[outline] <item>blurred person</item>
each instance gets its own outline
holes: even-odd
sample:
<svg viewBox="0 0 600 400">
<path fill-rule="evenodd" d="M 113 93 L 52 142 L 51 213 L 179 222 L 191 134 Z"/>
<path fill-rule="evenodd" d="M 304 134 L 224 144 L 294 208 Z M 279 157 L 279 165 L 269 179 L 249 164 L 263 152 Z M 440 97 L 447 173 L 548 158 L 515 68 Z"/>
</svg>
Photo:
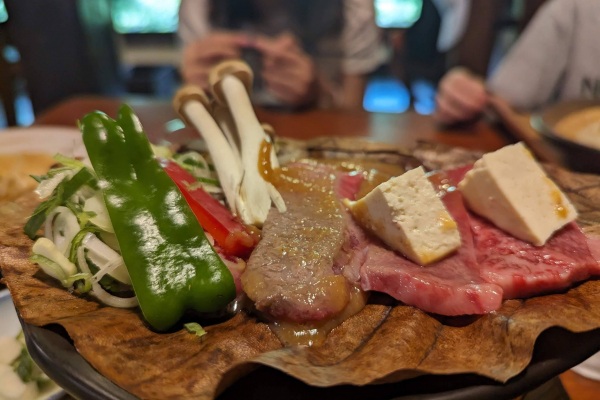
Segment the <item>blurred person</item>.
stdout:
<svg viewBox="0 0 600 400">
<path fill-rule="evenodd" d="M 580 0 L 548 0 L 539 10 L 493 74 L 487 81 L 460 67 L 450 70 L 441 80 L 436 98 L 436 117 L 443 125 L 468 121 L 479 117 L 491 101 L 502 101 L 519 110 L 532 111 L 557 101 L 581 98 L 600 98 L 600 40 L 600 1 Z"/>
<path fill-rule="evenodd" d="M 9 18 L 4 24 L 11 43 L 19 53 L 18 72 L 24 80 L 27 94 L 35 114 L 39 114 L 48 108 L 69 97 L 79 94 L 98 94 L 115 96 L 122 93 L 122 80 L 110 11 L 110 0 L 79 2 L 56 0 L 3 0 Z"/>
<path fill-rule="evenodd" d="M 471 0 L 432 0 L 433 5 L 436 7 L 441 18 L 438 36 L 436 45 L 438 51 L 442 52 L 446 52 L 453 48 L 459 41 L 464 34 L 468 24 L 468 20 L 470 16 Z"/>
<path fill-rule="evenodd" d="M 256 88 L 253 92 L 253 101 L 258 104 L 286 106 L 292 108 L 316 105 L 323 107 L 360 108 L 366 82 L 366 76 L 383 64 L 387 56 L 380 32 L 374 21 L 373 2 L 368 0 L 329 0 L 325 2 L 313 0 L 181 0 L 179 34 L 184 46 L 181 70 L 184 81 L 206 88 L 208 72 L 213 65 L 225 59 L 242 58 L 254 69 Z"/>
</svg>

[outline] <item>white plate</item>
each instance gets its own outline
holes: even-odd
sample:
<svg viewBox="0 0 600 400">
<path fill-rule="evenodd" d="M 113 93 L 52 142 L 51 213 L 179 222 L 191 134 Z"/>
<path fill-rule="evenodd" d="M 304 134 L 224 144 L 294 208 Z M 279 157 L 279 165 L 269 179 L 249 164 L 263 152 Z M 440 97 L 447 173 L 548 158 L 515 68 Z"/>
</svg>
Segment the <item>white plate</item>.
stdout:
<svg viewBox="0 0 600 400">
<path fill-rule="evenodd" d="M 0 130 L 0 154 L 36 153 L 47 154 L 52 156 L 58 153 L 70 157 L 88 158 L 79 130 L 75 128 L 43 126 L 35 126 L 24 128 L 12 128 Z M 16 337 L 22 329 L 8 289 L 0 289 L 0 336 L 7 336 Z M 39 394 L 36 400 L 52 400 L 62 398 L 65 392 L 56 385 L 51 385 Z"/>
<path fill-rule="evenodd" d="M 20 332 L 21 328 L 12 300 L 9 293 L 8 289 L 0 289 L 0 321 L 3 321 L 0 325 L 0 336 L 6 336 L 15 337 Z"/>
<path fill-rule="evenodd" d="M 35 126 L 37 127 L 19 128 L 12 128 L 0 130 L 0 154 L 11 154 L 27 152 L 30 153 L 46 153 L 50 155 L 60 153 L 66 156 L 83 157 L 87 156 L 79 130 L 73 128 L 63 127 Z M 7 289 L 1 289 L 0 296 L 0 336 L 16 336 L 19 332 L 21 328 L 11 299 Z"/>
<path fill-rule="evenodd" d="M 0 325 L 0 337 L 4 336 L 15 337 L 21 332 L 21 326 L 8 289 L 0 289 L 0 321 L 3 321 Z M 66 393 L 60 387 L 53 383 L 40 392 L 38 396 L 35 400 L 58 400 Z"/>
<path fill-rule="evenodd" d="M 34 126 L 25 128 L 12 128 L 0 130 L 0 154 L 29 153 L 46 153 L 50 155 L 60 153 L 66 156 L 87 158 L 87 154 L 82 139 L 80 131 L 75 128 L 47 126 Z"/>
</svg>

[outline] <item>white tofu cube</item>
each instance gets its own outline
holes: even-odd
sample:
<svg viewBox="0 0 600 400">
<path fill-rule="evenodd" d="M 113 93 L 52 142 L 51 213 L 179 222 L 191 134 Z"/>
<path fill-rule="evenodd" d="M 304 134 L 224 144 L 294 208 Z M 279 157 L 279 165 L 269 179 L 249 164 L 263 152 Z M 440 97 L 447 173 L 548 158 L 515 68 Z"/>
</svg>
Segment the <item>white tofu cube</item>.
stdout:
<svg viewBox="0 0 600 400">
<path fill-rule="evenodd" d="M 399 176 L 382 183 L 361 199 L 355 202 L 347 201 L 346 203 L 350 211 L 359 224 L 378 237 L 393 249 L 401 253 L 413 261 L 421 265 L 429 264 L 442 258 L 456 250 L 461 244 L 460 234 L 456 223 L 446 209 L 438 195 L 432 183 L 428 180 L 422 167 L 418 167 Z"/>
<path fill-rule="evenodd" d="M 577 211 L 559 187 L 548 177 L 527 148 L 520 142 L 487 154 L 477 161 L 458 186 L 471 210 L 493 222 L 495 225 L 513 236 L 537 246 L 543 246 L 553 233 L 577 218 Z"/>
</svg>

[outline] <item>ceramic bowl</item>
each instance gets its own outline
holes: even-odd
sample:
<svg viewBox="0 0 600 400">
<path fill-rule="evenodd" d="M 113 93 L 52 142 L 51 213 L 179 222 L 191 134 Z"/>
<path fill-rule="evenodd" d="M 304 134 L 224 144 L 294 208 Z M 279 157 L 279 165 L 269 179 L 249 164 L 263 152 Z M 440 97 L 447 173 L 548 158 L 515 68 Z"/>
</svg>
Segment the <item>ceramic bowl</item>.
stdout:
<svg viewBox="0 0 600 400">
<path fill-rule="evenodd" d="M 576 100 L 557 103 L 548 107 L 541 111 L 533 114 L 531 118 L 531 124 L 542 136 L 546 140 L 556 147 L 563 157 L 568 167 L 576 171 L 585 172 L 600 173 L 600 147 L 595 147 L 585 143 L 577 139 L 577 132 L 570 131 L 566 132 L 557 130 L 556 128 L 560 121 L 567 117 L 575 115 L 581 115 L 581 112 L 591 110 L 597 108 L 600 110 L 600 100 Z M 600 143 L 600 137 L 597 142 Z M 598 133 L 600 135 L 600 129 Z"/>
</svg>

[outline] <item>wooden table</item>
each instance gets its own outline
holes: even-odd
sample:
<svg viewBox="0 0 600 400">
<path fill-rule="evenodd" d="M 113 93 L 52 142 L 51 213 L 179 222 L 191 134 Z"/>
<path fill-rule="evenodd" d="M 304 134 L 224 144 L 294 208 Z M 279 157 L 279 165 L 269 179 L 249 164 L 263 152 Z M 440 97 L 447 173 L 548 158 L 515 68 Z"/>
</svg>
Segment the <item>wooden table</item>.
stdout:
<svg viewBox="0 0 600 400">
<path fill-rule="evenodd" d="M 323 136 L 357 136 L 379 141 L 411 147 L 420 140 L 431 141 L 477 150 L 491 151 L 518 140 L 537 140 L 527 128 L 525 120 L 522 116 L 512 115 L 508 109 L 501 110 L 507 119 L 512 136 L 484 121 L 477 122 L 467 127 L 451 129 L 441 129 L 430 117 L 411 112 L 400 114 L 378 114 L 363 112 L 350 112 L 326 110 L 312 110 L 296 113 L 288 113 L 261 109 L 256 111 L 261 121 L 271 124 L 279 135 L 290 138 L 305 139 Z M 171 132 L 169 122 L 178 118 L 169 102 L 153 99 L 134 97 L 123 99 L 89 96 L 71 98 L 36 117 L 35 125 L 44 125 L 76 126 L 78 120 L 90 111 L 99 110 L 115 117 L 120 103 L 126 102 L 134 108 L 151 139 L 193 137 L 196 133 L 188 129 Z M 561 374 L 561 379 L 572 400 L 591 400 L 600 396 L 600 382 L 587 379 L 570 371 Z"/>
<path fill-rule="evenodd" d="M 485 122 L 479 122 L 463 129 L 454 129 L 442 130 L 430 117 L 411 112 L 400 114 L 382 114 L 354 111 L 312 110 L 295 113 L 281 112 L 272 110 L 258 109 L 257 114 L 261 122 L 266 122 L 273 126 L 278 135 L 298 139 L 305 139 L 323 136 L 342 136 L 365 137 L 373 140 L 407 146 L 412 146 L 419 140 L 433 141 L 473 149 L 491 151 L 510 143 L 510 139 L 500 133 Z M 34 124 L 76 126 L 77 120 L 92 110 L 100 110 L 114 117 L 120 104 L 125 101 L 134 108 L 150 138 L 154 139 L 174 137 L 169 128 L 169 122 L 179 118 L 168 101 L 136 97 L 123 99 L 89 96 L 73 98 L 61 103 L 38 116 Z M 184 130 L 173 135 L 178 138 L 182 135 L 196 135 L 188 130 Z"/>
</svg>

